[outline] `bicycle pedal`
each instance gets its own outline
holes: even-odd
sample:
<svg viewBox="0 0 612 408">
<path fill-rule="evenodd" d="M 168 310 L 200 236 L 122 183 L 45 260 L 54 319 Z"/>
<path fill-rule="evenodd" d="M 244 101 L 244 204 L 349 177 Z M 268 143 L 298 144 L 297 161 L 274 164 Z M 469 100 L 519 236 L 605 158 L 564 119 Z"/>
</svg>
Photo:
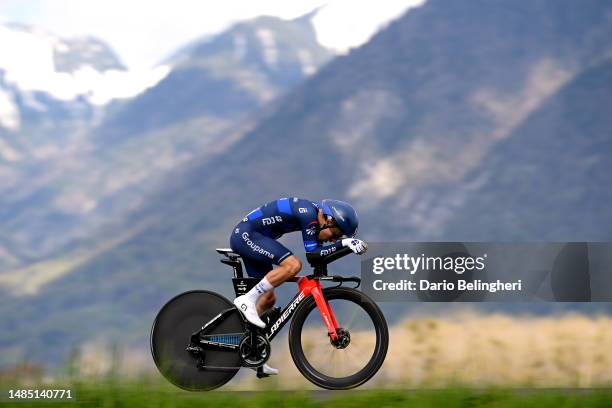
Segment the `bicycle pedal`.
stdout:
<svg viewBox="0 0 612 408">
<path fill-rule="evenodd" d="M 264 378 L 272 376 L 263 372 L 263 367 L 257 367 L 256 374 L 257 378 Z"/>
</svg>

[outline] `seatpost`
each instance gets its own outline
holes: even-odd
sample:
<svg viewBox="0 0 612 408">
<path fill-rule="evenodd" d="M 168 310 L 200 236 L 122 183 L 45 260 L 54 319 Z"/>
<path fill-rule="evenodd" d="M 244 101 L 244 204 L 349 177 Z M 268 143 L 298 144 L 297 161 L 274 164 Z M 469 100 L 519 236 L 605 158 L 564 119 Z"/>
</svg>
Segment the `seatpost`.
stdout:
<svg viewBox="0 0 612 408">
<path fill-rule="evenodd" d="M 243 278 L 242 264 L 241 263 L 236 257 L 228 256 L 229 259 L 221 259 L 220 262 L 230 266 L 233 268 L 234 278 Z"/>
</svg>

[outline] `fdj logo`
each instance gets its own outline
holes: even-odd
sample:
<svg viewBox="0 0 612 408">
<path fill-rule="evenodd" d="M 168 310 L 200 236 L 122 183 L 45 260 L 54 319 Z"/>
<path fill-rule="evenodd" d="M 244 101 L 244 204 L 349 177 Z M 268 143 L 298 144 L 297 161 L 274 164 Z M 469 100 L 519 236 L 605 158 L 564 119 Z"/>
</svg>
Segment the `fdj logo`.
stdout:
<svg viewBox="0 0 612 408">
<path fill-rule="evenodd" d="M 279 222 L 279 223 L 283 221 L 282 217 L 280 216 L 276 216 L 272 217 L 264 218 L 262 220 L 262 224 L 265 225 L 271 225 L 276 223 Z"/>
<path fill-rule="evenodd" d="M 327 249 L 323 249 L 320 251 L 320 255 L 323 256 L 328 255 L 336 251 L 336 247 L 334 246 L 330 247 L 332 248 Z"/>
</svg>

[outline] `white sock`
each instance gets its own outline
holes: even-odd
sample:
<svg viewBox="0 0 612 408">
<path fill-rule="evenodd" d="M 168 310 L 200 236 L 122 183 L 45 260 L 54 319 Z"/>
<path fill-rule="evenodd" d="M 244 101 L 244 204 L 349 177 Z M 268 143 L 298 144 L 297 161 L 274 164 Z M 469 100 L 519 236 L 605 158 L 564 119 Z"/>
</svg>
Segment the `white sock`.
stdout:
<svg viewBox="0 0 612 408">
<path fill-rule="evenodd" d="M 254 286 L 250 291 L 245 294 L 251 301 L 256 302 L 260 296 L 267 292 L 275 288 L 268 280 L 265 276 L 261 281 Z"/>
</svg>

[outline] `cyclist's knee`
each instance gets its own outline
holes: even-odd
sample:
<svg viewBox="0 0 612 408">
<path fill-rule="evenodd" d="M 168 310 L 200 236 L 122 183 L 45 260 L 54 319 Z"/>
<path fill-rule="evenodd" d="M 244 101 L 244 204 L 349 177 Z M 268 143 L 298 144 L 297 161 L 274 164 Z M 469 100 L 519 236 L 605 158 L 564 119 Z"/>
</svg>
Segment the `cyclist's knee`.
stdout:
<svg viewBox="0 0 612 408">
<path fill-rule="evenodd" d="M 292 255 L 285 259 L 281 264 L 281 266 L 285 267 L 290 277 L 293 277 L 299 273 L 302 267 L 302 263 L 300 259 L 294 255 Z"/>
</svg>

